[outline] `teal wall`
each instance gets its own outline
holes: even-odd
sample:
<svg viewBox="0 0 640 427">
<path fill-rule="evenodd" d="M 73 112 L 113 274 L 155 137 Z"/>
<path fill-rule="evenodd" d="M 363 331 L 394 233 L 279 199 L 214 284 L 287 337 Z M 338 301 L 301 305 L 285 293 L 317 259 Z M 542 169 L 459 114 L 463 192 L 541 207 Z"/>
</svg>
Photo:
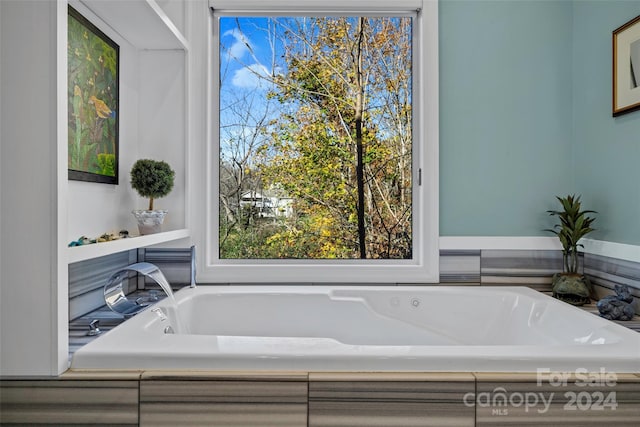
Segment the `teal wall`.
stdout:
<svg viewBox="0 0 640 427">
<path fill-rule="evenodd" d="M 574 12 L 573 39 L 573 124 L 574 128 L 573 149 L 576 190 L 583 195 L 584 202 L 599 213 L 595 226 L 598 230 L 592 234 L 595 239 L 640 245 L 640 110 L 614 118 L 611 114 L 612 83 L 611 44 L 612 31 L 640 13 L 640 1 L 575 1 L 573 5 Z"/>
<path fill-rule="evenodd" d="M 445 236 L 549 236 L 543 230 L 555 222 L 544 211 L 558 207 L 554 195 L 581 194 L 585 207 L 599 211 L 592 239 L 640 245 L 640 111 L 616 118 L 611 117 L 611 32 L 640 13 L 640 1 L 618 0 L 518 0 L 484 1 L 440 0 L 440 235 Z"/>
<path fill-rule="evenodd" d="M 553 223 L 546 213 L 547 209 L 556 208 L 554 195 L 574 191 L 571 158 L 572 126 L 572 5 L 570 1 L 477 1 L 441 0 L 439 5 L 440 97 L 440 236 L 522 236 L 551 235 L 542 231 Z"/>
</svg>

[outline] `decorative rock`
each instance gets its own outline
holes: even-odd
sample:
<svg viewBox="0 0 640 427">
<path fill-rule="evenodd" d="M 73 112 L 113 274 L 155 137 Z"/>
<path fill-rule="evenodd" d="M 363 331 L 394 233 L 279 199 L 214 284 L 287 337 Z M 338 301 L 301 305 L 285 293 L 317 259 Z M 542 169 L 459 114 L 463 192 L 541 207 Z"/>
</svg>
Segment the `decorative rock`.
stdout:
<svg viewBox="0 0 640 427">
<path fill-rule="evenodd" d="M 599 300 L 596 305 L 601 317 L 611 320 L 619 320 L 626 321 L 630 320 L 634 317 L 635 311 L 632 303 L 633 297 L 631 294 L 627 285 L 615 285 L 615 289 L 616 295 L 609 295 Z"/>
<path fill-rule="evenodd" d="M 591 289 L 591 285 L 586 276 L 576 274 L 560 273 L 555 273 L 552 278 L 552 295 L 556 298 L 573 305 L 580 306 L 590 302 Z"/>
</svg>

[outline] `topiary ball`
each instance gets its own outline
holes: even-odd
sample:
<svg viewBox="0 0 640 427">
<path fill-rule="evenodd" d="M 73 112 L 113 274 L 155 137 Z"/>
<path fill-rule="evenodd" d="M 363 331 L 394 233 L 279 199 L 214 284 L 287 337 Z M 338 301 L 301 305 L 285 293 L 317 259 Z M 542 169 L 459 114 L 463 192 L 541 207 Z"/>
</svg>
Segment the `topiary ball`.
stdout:
<svg viewBox="0 0 640 427">
<path fill-rule="evenodd" d="M 148 159 L 141 159 L 136 161 L 131 170 L 131 184 L 141 197 L 154 198 L 160 198 L 169 194 L 173 187 L 174 183 L 175 172 L 171 168 L 167 162 Z"/>
</svg>

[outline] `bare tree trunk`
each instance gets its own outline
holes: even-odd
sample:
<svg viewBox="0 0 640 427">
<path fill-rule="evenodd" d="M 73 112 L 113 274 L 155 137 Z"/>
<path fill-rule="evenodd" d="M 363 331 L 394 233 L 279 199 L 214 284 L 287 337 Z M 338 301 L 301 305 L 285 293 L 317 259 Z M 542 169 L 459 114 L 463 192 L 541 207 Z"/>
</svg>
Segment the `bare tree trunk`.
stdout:
<svg viewBox="0 0 640 427">
<path fill-rule="evenodd" d="M 365 219 L 364 170 L 363 155 L 364 151 L 362 131 L 363 125 L 364 95 L 364 88 L 362 64 L 362 47 L 364 32 L 364 18 L 360 17 L 358 24 L 358 38 L 356 50 L 356 59 L 355 63 L 356 71 L 356 87 L 355 126 L 357 157 L 356 172 L 358 201 L 357 205 L 358 237 L 360 254 L 360 258 L 366 259 L 366 234 Z"/>
</svg>

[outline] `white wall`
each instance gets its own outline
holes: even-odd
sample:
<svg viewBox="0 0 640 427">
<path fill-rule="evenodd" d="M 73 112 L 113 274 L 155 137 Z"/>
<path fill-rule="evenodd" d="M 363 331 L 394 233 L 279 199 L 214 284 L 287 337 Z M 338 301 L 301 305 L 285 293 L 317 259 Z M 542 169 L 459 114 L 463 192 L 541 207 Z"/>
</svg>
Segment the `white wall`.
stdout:
<svg viewBox="0 0 640 427">
<path fill-rule="evenodd" d="M 102 184 L 69 180 L 68 185 L 68 229 L 66 239 L 67 243 L 82 236 L 95 237 L 107 232 L 126 229 L 137 232 L 136 220 L 129 211 L 137 208 L 135 191 L 131 189 L 129 172 L 138 155 L 139 125 L 138 109 L 140 76 L 137 49 L 125 40 L 107 24 L 80 3 L 73 0 L 70 4 L 120 46 L 120 98 L 118 114 L 120 118 L 119 139 L 119 185 Z M 122 208 L 127 206 L 131 209 Z"/>
<path fill-rule="evenodd" d="M 176 26 L 182 33 L 182 34 L 186 34 L 186 20 L 184 4 L 184 0 L 156 0 L 159 6 L 164 10 L 167 15 Z"/>
<path fill-rule="evenodd" d="M 186 181 L 185 148 L 187 137 L 185 130 L 186 115 L 185 76 L 185 52 L 178 50 L 140 52 L 140 72 L 141 78 L 139 88 L 141 100 L 141 106 L 139 114 L 140 132 L 138 143 L 138 157 L 166 161 L 175 172 L 174 190 L 168 196 L 154 201 L 154 208 L 169 210 L 163 228 L 167 230 L 185 228 L 185 193 L 184 189 Z M 132 209 L 146 209 L 149 201 L 135 194 Z M 131 165 L 127 171 L 127 178 Z"/>
<path fill-rule="evenodd" d="M 66 136 L 66 126 L 60 127 L 59 91 L 66 93 L 66 49 L 58 50 L 63 35 L 66 41 L 66 7 L 62 1 L 0 1 L 1 19 L 0 29 L 1 121 L 1 200 L 2 208 L 0 248 L 0 375 L 55 375 L 63 370 L 67 360 L 67 268 L 59 268 L 58 255 L 63 252 L 58 237 L 58 230 L 66 220 L 66 209 L 57 203 L 59 180 L 66 179 L 66 169 L 63 177 L 58 174 L 57 164 L 62 153 L 58 150 L 58 139 Z"/>
</svg>

